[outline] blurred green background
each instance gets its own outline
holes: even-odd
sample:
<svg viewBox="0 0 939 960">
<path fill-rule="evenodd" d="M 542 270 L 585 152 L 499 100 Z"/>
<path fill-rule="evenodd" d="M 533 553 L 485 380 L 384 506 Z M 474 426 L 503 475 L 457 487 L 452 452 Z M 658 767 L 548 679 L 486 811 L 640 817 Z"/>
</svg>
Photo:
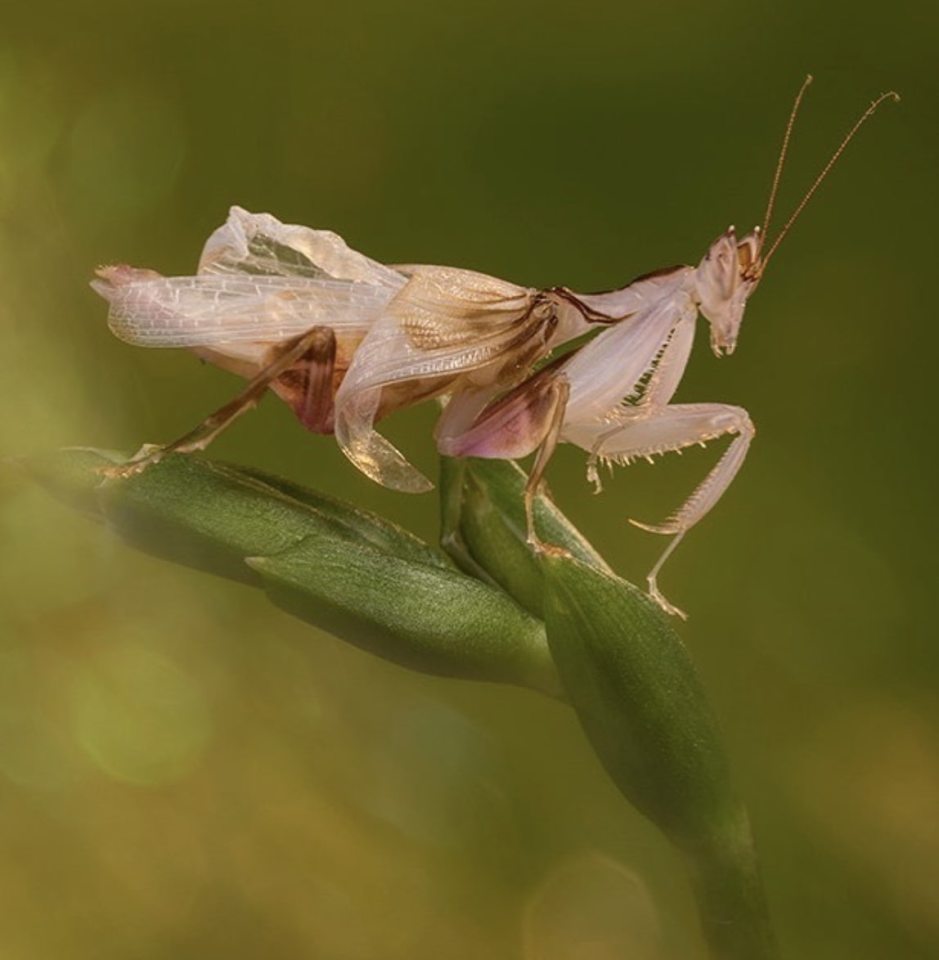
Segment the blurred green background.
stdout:
<svg viewBox="0 0 939 960">
<path fill-rule="evenodd" d="M 786 114 L 804 73 L 816 74 L 794 142 L 779 214 L 795 201 L 856 114 L 884 88 L 904 94 L 864 130 L 780 253 L 751 303 L 735 357 L 717 362 L 702 337 L 678 397 L 745 404 L 760 430 L 740 479 L 665 569 L 663 590 L 693 616 L 681 629 L 711 691 L 752 816 L 785 958 L 930 958 L 939 952 L 939 775 L 932 547 L 936 530 L 933 374 L 938 343 L 933 287 L 939 141 L 939 8 L 934 3 L 674 2 L 281 3 L 100 1 L 7 6 L 0 46 L 0 454 L 22 454 L 75 443 L 124 449 L 177 436 L 233 392 L 235 380 L 181 352 L 137 350 L 113 340 L 87 278 L 98 263 L 119 261 L 185 274 L 231 203 L 337 232 L 381 261 L 459 264 L 527 284 L 602 290 L 672 262 L 695 262 L 728 222 L 747 229 L 761 217 Z M 101 530 L 4 474 L 0 495 L 0 954 L 10 958 L 203 958 L 683 960 L 701 955 L 693 908 L 679 862 L 609 784 L 568 710 L 523 691 L 424 678 L 370 658 L 275 612 L 259 593 L 133 553 Z M 617 473 L 599 498 L 591 495 L 580 450 L 562 449 L 548 473 L 557 500 L 621 573 L 640 583 L 663 542 L 626 525 L 628 515 L 655 522 L 679 502 L 716 454 L 702 451 Z M 269 400 L 217 443 L 214 455 L 280 472 L 380 511 L 432 539 L 437 502 L 382 491 L 357 474 L 327 439 L 305 435 L 285 407 Z M 420 466 L 434 470 L 431 407 L 400 415 L 386 427 Z"/>
</svg>

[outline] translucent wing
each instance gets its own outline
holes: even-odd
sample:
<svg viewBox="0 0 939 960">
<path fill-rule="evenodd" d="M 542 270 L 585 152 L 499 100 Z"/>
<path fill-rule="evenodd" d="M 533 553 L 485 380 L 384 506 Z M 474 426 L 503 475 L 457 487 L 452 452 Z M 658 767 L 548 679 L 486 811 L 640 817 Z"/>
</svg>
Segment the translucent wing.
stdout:
<svg viewBox="0 0 939 960">
<path fill-rule="evenodd" d="M 506 368 L 517 368 L 547 350 L 548 323 L 553 307 L 548 301 L 539 301 L 534 291 L 471 271 L 429 266 L 412 268 L 411 278 L 359 346 L 336 398 L 336 438 L 345 453 L 363 472 L 384 485 L 412 492 L 429 489 L 429 482 L 373 427 L 378 416 L 391 408 L 399 408 L 452 386 L 461 377 L 469 374 L 478 386 L 494 379 Z"/>
<path fill-rule="evenodd" d="M 528 338 L 534 325 L 530 316 L 534 291 L 474 272 L 445 267 L 424 266 L 418 269 L 391 304 L 385 316 L 375 326 L 350 372 L 353 378 L 349 391 L 431 376 L 453 374 L 476 369 L 500 357 L 514 341 Z"/>
<path fill-rule="evenodd" d="M 317 325 L 329 326 L 338 333 L 363 334 L 386 307 L 394 293 L 386 287 L 342 280 L 243 274 L 212 274 L 187 277 L 163 277 L 150 271 L 118 266 L 100 269 L 92 287 L 110 303 L 109 326 L 121 340 L 144 347 L 194 347 L 243 342 L 278 342 L 300 334 Z"/>
<path fill-rule="evenodd" d="M 299 225 L 284 224 L 268 213 L 254 214 L 234 205 L 230 210 L 227 222 L 210 236 L 203 249 L 199 265 L 199 273 L 267 275 L 313 279 L 326 278 L 361 282 L 397 290 L 404 285 L 405 279 L 401 274 L 353 250 L 335 233 Z"/>
<path fill-rule="evenodd" d="M 335 233 L 282 223 L 269 214 L 254 214 L 233 206 L 226 223 L 211 235 L 202 251 L 198 276 L 165 278 L 156 273 L 123 266 L 103 268 L 92 286 L 111 303 L 109 323 L 116 336 L 133 344 L 157 347 L 201 347 L 249 342 L 277 342 L 300 334 L 319 324 L 338 332 L 363 335 L 407 278 L 351 249 Z"/>
</svg>

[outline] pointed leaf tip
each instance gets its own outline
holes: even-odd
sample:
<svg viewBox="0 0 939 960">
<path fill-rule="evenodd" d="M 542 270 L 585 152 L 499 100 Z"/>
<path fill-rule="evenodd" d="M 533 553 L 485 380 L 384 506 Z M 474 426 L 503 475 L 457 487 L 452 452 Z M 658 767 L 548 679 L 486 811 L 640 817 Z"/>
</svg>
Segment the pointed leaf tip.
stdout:
<svg viewBox="0 0 939 960">
<path fill-rule="evenodd" d="M 328 541 L 311 537 L 279 555 L 248 558 L 248 565 L 260 574 L 271 600 L 282 609 L 361 648 L 407 667 L 432 674 L 529 686 L 556 697 L 561 691 L 540 621 L 533 619 L 505 594 L 459 572 L 383 553 L 368 544 Z"/>
</svg>

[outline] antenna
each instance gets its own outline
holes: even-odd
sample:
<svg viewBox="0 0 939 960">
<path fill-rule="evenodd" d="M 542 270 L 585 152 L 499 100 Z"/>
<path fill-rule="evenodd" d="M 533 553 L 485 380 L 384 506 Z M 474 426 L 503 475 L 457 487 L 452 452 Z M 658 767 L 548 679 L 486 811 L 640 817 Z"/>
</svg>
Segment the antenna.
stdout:
<svg viewBox="0 0 939 960">
<path fill-rule="evenodd" d="M 891 99 L 895 102 L 900 102 L 900 96 L 893 90 L 880 95 L 857 120 L 814 181 L 792 214 L 787 221 L 760 265 L 760 272 L 764 269 L 769 260 L 778 248 L 781 242 L 789 231 L 841 155 L 862 126 L 876 111 L 884 101 Z"/>
<path fill-rule="evenodd" d="M 794 101 L 787 124 L 778 160 L 773 179 L 766 210 L 760 232 L 764 240 L 767 235 L 774 207 L 782 172 L 787 154 L 794 123 L 804 95 L 808 87 L 813 81 L 812 74 L 807 74 Z"/>
</svg>

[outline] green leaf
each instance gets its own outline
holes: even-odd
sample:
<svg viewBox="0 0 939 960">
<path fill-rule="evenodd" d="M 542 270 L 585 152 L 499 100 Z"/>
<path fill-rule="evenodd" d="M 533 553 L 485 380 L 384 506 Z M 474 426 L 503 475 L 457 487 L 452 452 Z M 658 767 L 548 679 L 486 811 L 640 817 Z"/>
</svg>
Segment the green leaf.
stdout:
<svg viewBox="0 0 939 960">
<path fill-rule="evenodd" d="M 301 504 L 307 505 L 341 525 L 351 534 L 356 534 L 373 546 L 396 555 L 447 569 L 453 569 L 453 564 L 440 550 L 429 545 L 405 529 L 376 514 L 364 510 L 346 502 L 252 467 L 239 466 L 235 467 L 214 463 L 215 467 L 225 469 L 242 480 L 256 480 Z"/>
<path fill-rule="evenodd" d="M 597 755 L 623 794 L 685 853 L 690 864 L 707 937 L 715 957 L 754 960 L 773 956 L 772 941 L 746 812 L 733 789 L 717 726 L 689 654 L 662 612 L 639 590 L 613 575 L 570 557 L 547 555 L 542 560 L 545 573 L 545 620 L 549 645 L 566 692 Z"/>
<path fill-rule="evenodd" d="M 243 582 L 256 582 L 256 577 L 244 563 L 245 556 L 281 553 L 318 530 L 337 537 L 366 542 L 401 556 L 444 567 L 451 568 L 441 553 L 389 521 L 330 498 L 302 488 L 269 476 L 212 461 L 183 456 L 170 457 L 127 479 L 109 479 L 100 471 L 120 460 L 119 456 L 76 447 L 21 462 L 28 472 L 59 498 L 107 522 L 123 539 L 146 552 Z"/>
<path fill-rule="evenodd" d="M 248 559 L 249 565 L 263 576 L 269 596 L 279 607 L 356 645 L 402 665 L 435 674 L 511 683 L 532 687 L 554 696 L 560 695 L 555 669 L 546 645 L 543 624 L 526 613 L 508 596 L 459 572 L 386 554 L 368 545 L 340 541 L 315 534 L 281 555 Z"/>
<path fill-rule="evenodd" d="M 72 447 L 6 461 L 9 466 L 17 469 L 38 483 L 50 494 L 88 516 L 99 520 L 103 519 L 98 497 L 98 492 L 102 482 L 101 468 L 121 463 L 127 458 L 119 452 L 83 447 Z"/>
<path fill-rule="evenodd" d="M 444 507 L 444 522 L 452 524 L 458 533 L 462 555 L 455 555 L 458 564 L 471 571 L 473 563 L 535 616 L 542 617 L 544 585 L 542 568 L 538 558 L 528 544 L 524 506 L 525 473 L 514 462 L 478 459 L 459 461 L 442 458 L 441 477 L 442 498 L 450 504 Z M 609 571 L 605 561 L 548 497 L 538 496 L 535 501 L 535 519 L 538 532 L 544 541 L 561 547 L 586 564 Z"/>
<path fill-rule="evenodd" d="M 388 660 L 428 673 L 525 685 L 554 696 L 561 695 L 542 625 L 502 592 L 458 572 L 440 552 L 380 517 L 266 474 L 185 456 L 170 456 L 137 475 L 121 479 L 105 477 L 100 471 L 121 458 L 89 449 L 71 449 L 21 462 L 21 466 L 55 495 L 105 523 L 127 543 L 162 558 L 265 589 L 286 610 Z"/>
<path fill-rule="evenodd" d="M 637 807 L 677 840 L 697 836 L 728 802 L 728 770 L 712 716 L 687 650 L 659 610 L 631 584 L 570 558 L 548 555 L 542 560 L 546 576 L 545 617 L 549 640 L 559 669 L 590 738 L 614 779 Z"/>
</svg>

